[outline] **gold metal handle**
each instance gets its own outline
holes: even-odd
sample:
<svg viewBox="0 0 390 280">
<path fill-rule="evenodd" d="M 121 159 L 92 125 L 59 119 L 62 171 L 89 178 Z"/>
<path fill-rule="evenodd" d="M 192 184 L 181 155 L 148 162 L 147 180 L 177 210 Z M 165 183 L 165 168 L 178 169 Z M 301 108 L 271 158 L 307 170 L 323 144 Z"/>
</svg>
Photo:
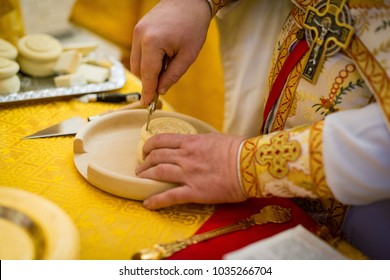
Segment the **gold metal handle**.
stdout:
<svg viewBox="0 0 390 280">
<path fill-rule="evenodd" d="M 189 246 L 215 237 L 239 230 L 243 230 L 255 225 L 260 225 L 268 223 L 283 223 L 289 221 L 291 218 L 291 208 L 285 208 L 275 205 L 269 205 L 261 209 L 259 213 L 255 214 L 236 223 L 222 227 L 184 239 L 175 241 L 170 243 L 155 244 L 152 248 L 141 250 L 133 255 L 132 259 L 137 260 L 157 260 L 166 258 L 179 251 L 184 249 Z"/>
</svg>

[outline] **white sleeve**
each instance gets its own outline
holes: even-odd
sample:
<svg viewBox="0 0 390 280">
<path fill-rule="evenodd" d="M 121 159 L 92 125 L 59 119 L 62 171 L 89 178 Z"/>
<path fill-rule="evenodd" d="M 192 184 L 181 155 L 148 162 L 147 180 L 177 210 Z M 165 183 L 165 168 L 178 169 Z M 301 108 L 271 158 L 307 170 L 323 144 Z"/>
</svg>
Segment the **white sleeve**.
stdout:
<svg viewBox="0 0 390 280">
<path fill-rule="evenodd" d="M 358 205 L 365 204 L 380 200 L 390 199 L 390 134 L 383 119 L 378 104 L 374 103 L 363 108 L 335 113 L 325 118 L 323 134 L 323 150 L 325 170 L 328 184 L 337 199 L 343 203 L 351 205 Z"/>
<path fill-rule="evenodd" d="M 268 91 L 268 76 L 274 49 L 280 31 L 292 5 L 291 1 L 276 1 L 259 0 L 255 1 L 243 1 L 233 2 L 231 6 L 223 8 L 217 13 L 221 55 L 224 77 L 225 92 L 224 97 L 224 116 L 223 133 L 234 134 L 252 137 L 258 135 L 262 122 L 262 118 L 265 96 Z"/>
</svg>

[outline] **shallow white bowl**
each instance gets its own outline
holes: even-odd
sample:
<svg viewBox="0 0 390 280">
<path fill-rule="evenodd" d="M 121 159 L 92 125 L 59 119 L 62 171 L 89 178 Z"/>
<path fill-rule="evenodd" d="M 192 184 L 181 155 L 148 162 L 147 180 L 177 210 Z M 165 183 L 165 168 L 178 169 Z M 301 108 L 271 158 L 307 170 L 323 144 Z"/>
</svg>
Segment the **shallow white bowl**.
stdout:
<svg viewBox="0 0 390 280">
<path fill-rule="evenodd" d="M 147 122 L 147 109 L 137 109 L 139 110 L 120 111 L 108 114 L 91 121 L 76 134 L 74 142 L 74 161 L 78 170 L 85 179 L 95 186 L 109 193 L 122 197 L 137 200 L 142 200 L 154 194 L 162 192 L 175 186 L 174 184 L 152 180 L 140 178 L 135 175 L 135 169 L 138 164 L 137 153 L 137 147 L 140 140 L 141 127 Z M 216 132 L 217 130 L 204 122 L 192 117 L 178 113 L 159 110 L 153 113 L 153 118 L 162 117 L 166 116 L 179 118 L 188 122 L 194 126 L 199 134 L 212 132 Z"/>
</svg>

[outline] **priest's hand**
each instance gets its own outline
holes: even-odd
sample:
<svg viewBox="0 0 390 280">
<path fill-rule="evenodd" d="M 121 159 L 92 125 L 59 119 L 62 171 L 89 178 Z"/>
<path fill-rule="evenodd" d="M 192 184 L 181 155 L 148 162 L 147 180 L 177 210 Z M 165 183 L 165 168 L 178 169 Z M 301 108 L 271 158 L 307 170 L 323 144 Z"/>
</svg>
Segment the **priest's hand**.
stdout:
<svg viewBox="0 0 390 280">
<path fill-rule="evenodd" d="M 211 19 L 211 13 L 207 1 L 203 0 L 162 0 L 148 13 L 139 21 L 134 29 L 130 62 L 131 66 L 131 71 L 141 79 L 142 83 L 142 94 L 141 103 L 146 106 L 151 102 L 156 91 L 163 95 L 170 87 L 177 82 L 195 60 L 204 44 Z M 164 56 L 168 57 L 169 62 L 168 66 L 164 72 L 160 74 L 163 67 L 162 61 Z"/>
<path fill-rule="evenodd" d="M 143 150 L 145 157 L 145 162 L 136 169 L 136 173 L 139 177 L 174 183 L 178 184 L 178 186 L 162 193 L 154 195 L 144 201 L 144 206 L 149 209 L 156 209 L 177 204 L 192 203 L 214 203 L 237 202 L 243 201 L 247 199 L 246 195 L 242 192 L 238 179 L 238 171 L 237 167 L 238 153 L 239 146 L 243 139 L 242 137 L 232 136 L 215 133 L 209 134 L 189 135 L 167 134 L 159 134 L 148 139 L 143 146 Z"/>
</svg>

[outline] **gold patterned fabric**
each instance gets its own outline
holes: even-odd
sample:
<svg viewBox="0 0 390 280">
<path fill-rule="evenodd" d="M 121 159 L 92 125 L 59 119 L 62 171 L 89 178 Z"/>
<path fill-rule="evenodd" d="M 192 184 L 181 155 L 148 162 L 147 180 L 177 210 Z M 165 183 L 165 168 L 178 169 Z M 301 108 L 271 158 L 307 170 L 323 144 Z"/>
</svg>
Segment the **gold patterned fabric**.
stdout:
<svg viewBox="0 0 390 280">
<path fill-rule="evenodd" d="M 96 115 L 106 111 L 116 109 L 124 105 L 96 103 L 85 104 L 74 100 L 51 100 L 38 102 L 32 101 L 6 105 L 2 104 L 0 108 L 0 186 L 7 186 L 25 190 L 38 194 L 57 204 L 71 217 L 80 233 L 81 241 L 81 248 L 80 259 L 130 259 L 133 254 L 141 249 L 149 247 L 156 243 L 163 243 L 191 236 L 214 211 L 214 206 L 204 205 L 191 205 L 177 206 L 158 211 L 150 211 L 145 209 L 141 202 L 117 197 L 101 190 L 88 183 L 78 172 L 73 161 L 73 136 L 66 136 L 41 139 L 20 140 L 25 136 L 61 121 L 76 116 L 86 117 Z M 123 92 L 140 91 L 140 83 L 135 77 L 127 72 L 127 84 L 119 91 Z"/>
</svg>

